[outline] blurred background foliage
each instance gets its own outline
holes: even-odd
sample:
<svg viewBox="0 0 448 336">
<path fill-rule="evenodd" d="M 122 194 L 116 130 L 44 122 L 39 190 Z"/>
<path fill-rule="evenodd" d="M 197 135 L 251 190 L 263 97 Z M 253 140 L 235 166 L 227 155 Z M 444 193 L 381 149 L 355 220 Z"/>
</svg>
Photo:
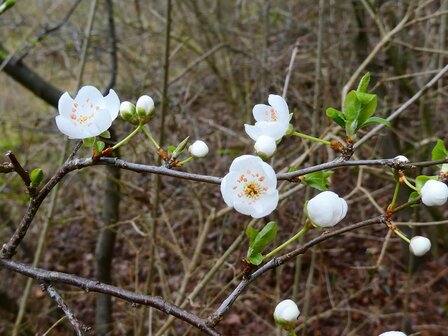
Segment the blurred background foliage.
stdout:
<svg viewBox="0 0 448 336">
<path fill-rule="evenodd" d="M 377 115 L 386 118 L 446 64 L 448 0 L 403 1 L 387 0 L 276 0 L 173 0 L 165 145 L 175 145 L 187 136 L 207 141 L 211 151 L 207 158 L 189 163 L 184 170 L 223 177 L 235 156 L 253 152 L 253 143 L 244 132 L 243 123 L 252 123 L 251 108 L 257 103 L 267 103 L 268 94 L 282 94 L 291 59 L 294 55 L 286 97 L 296 130 L 319 137 L 333 126 L 324 114 L 327 106 L 340 107 L 342 87 L 377 44 L 402 20 L 410 6 L 414 6 L 404 28 L 390 39 L 365 68 L 372 73 L 373 92 L 380 96 Z M 261 278 L 240 299 L 218 327 L 226 335 L 281 335 L 271 316 L 277 302 L 291 296 L 303 310 L 298 331 L 304 335 L 376 335 L 383 331 L 398 328 L 423 335 L 448 335 L 447 226 L 435 225 L 408 229 L 428 234 L 433 240 L 433 253 L 417 265 L 398 238 L 388 236 L 386 227 L 366 228 L 325 243 L 297 260 Z M 203 317 L 212 312 L 238 282 L 248 242 L 240 243 L 225 260 L 218 260 L 244 230 L 250 220 L 232 210 L 213 219 L 211 225 L 205 226 L 211 213 L 225 209 L 218 186 L 164 177 L 159 202 L 154 201 L 155 177 L 123 171 L 119 180 L 121 213 L 117 222 L 106 227 L 117 235 L 113 249 L 112 282 L 120 287 L 159 295 Z M 42 0 L 22 0 L 0 17 L 1 61 L 13 55 L 59 90 L 75 93 L 85 29 L 92 1 Z M 95 278 L 95 245 L 104 226 L 104 178 L 111 173 L 101 166 L 69 174 L 62 182 L 39 267 Z M 119 73 L 114 88 L 122 100 L 134 101 L 146 93 L 156 100 L 156 113 L 149 127 L 158 138 L 162 95 L 166 1 L 113 1 Z M 0 151 L 13 150 L 27 169 L 42 168 L 47 178 L 57 170 L 65 140 L 55 127 L 56 110 L 4 73 L 0 73 Z M 394 122 L 355 153 L 358 158 L 390 158 L 402 153 L 412 161 L 429 160 L 437 138 L 447 138 L 447 79 L 442 79 Z M 349 213 L 345 223 L 361 221 L 379 213 L 371 198 L 383 209 L 390 201 L 394 186 L 388 171 L 376 168 L 336 170 L 330 189 L 348 197 Z M 111 75 L 111 48 L 106 1 L 99 0 L 87 54 L 83 84 L 105 87 Z M 161 334 L 160 329 L 168 319 L 164 314 L 113 299 L 113 335 Z M 0 237 L 3 242 L 11 235 L 25 209 L 28 198 L 16 174 L 0 175 Z M 288 138 L 282 142 L 272 164 L 277 171 L 293 166 L 301 167 L 334 159 L 334 153 L 301 140 Z M 19 335 L 43 334 L 62 315 L 34 281 Z M 314 192 L 291 184 L 282 184 L 283 192 L 290 191 L 271 218 L 279 222 L 278 243 L 296 233 L 303 220 L 303 202 Z M 0 269 L 0 334 L 11 334 L 26 278 Z M 95 295 L 67 287 L 61 293 L 82 322 L 95 327 Z M 155 165 L 158 157 L 142 134 L 120 150 L 120 158 L 133 162 Z M 47 199 L 38 214 L 16 258 L 31 264 L 49 203 Z M 419 207 L 400 214 L 396 220 L 406 222 L 440 221 L 447 217 L 447 210 Z M 197 335 L 185 324 L 176 320 L 164 333 L 168 335 Z M 186 299 L 217 263 L 219 267 L 193 299 Z M 131 132 L 131 126 L 119 121 L 113 124 L 118 139 Z M 190 262 L 201 233 L 206 229 L 206 239 L 193 266 Z M 63 20 L 71 9 L 73 13 L 58 29 L 38 39 L 42 32 Z M 54 335 L 68 335 L 70 326 L 64 321 L 50 333 Z M 434 173 L 434 167 L 412 173 Z M 83 148 L 79 155 L 90 156 L 89 151 Z M 405 190 L 400 199 L 405 202 L 409 193 Z"/>
</svg>

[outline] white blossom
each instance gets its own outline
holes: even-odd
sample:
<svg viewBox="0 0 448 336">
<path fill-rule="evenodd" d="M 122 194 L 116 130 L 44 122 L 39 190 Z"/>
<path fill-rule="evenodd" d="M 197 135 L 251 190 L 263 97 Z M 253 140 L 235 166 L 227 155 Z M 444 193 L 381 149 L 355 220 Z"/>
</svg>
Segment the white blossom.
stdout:
<svg viewBox="0 0 448 336">
<path fill-rule="evenodd" d="M 221 183 L 221 191 L 224 201 L 229 207 L 233 207 L 239 212 L 243 214 L 252 216 L 254 218 L 260 218 L 268 215 L 277 207 L 279 196 L 277 189 L 277 180 L 276 175 L 272 167 L 257 156 L 249 155 L 244 155 L 234 159 L 230 167 L 229 172 L 223 179 Z"/>
<path fill-rule="evenodd" d="M 313 224 L 320 227 L 331 227 L 335 225 L 341 221 L 346 215 L 348 207 L 346 201 L 335 193 L 331 191 L 325 191 L 320 193 L 310 200 L 307 204 L 307 212 L 309 217 Z"/>
<path fill-rule="evenodd" d="M 398 331 L 389 331 L 384 333 L 383 333 L 378 336 L 408 336 L 402 332 Z"/>
<path fill-rule="evenodd" d="M 269 157 L 273 155 L 276 149 L 276 143 L 274 139 L 268 136 L 262 135 L 256 140 L 254 147 L 257 153 L 258 154 L 263 155 L 267 157 Z"/>
<path fill-rule="evenodd" d="M 446 203 L 448 196 L 448 186 L 444 183 L 440 181 L 432 180 L 428 180 L 421 189 L 422 202 L 427 206 L 440 206 Z"/>
<path fill-rule="evenodd" d="M 209 149 L 207 145 L 204 141 L 200 140 L 196 140 L 193 144 L 189 146 L 188 150 L 191 155 L 195 157 L 204 157 L 208 154 L 209 150 Z"/>
<path fill-rule="evenodd" d="M 73 100 L 67 91 L 60 98 L 58 104 L 59 115 L 55 118 L 58 129 L 67 136 L 72 139 L 82 139 L 96 136 L 101 134 L 109 128 L 118 115 L 120 104 L 119 99 L 115 91 L 111 89 L 108 95 L 104 98 L 99 90 L 92 86 L 84 86 L 79 91 Z"/>
<path fill-rule="evenodd" d="M 425 237 L 421 236 L 415 236 L 411 239 L 409 247 L 411 253 L 417 256 L 422 256 L 428 252 L 431 248 L 431 243 L 429 239 Z"/>
<path fill-rule="evenodd" d="M 300 315 L 300 311 L 298 307 L 295 302 L 289 299 L 280 302 L 276 307 L 273 315 L 276 322 L 280 324 L 290 324 L 296 321 L 299 315 Z"/>
<path fill-rule="evenodd" d="M 289 119 L 290 119 L 288 106 L 284 99 L 281 96 L 272 94 L 267 98 L 270 105 L 260 104 L 255 105 L 253 109 L 253 115 L 256 121 L 255 125 L 251 125 L 245 124 L 245 132 L 256 142 L 260 136 L 265 135 L 277 140 L 281 139 L 285 134 L 289 126 Z"/>
</svg>

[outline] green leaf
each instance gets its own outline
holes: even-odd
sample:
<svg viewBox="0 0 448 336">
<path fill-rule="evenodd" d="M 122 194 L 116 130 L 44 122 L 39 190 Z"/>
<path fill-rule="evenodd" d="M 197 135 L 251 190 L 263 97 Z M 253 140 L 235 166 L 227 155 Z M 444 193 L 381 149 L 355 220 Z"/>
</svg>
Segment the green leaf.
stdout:
<svg viewBox="0 0 448 336">
<path fill-rule="evenodd" d="M 358 99 L 355 91 L 353 90 L 349 92 L 345 99 L 344 106 L 344 112 L 345 118 L 348 122 L 352 122 L 357 120 L 361 111 L 361 103 Z"/>
<path fill-rule="evenodd" d="M 102 141 L 96 141 L 95 144 L 95 150 L 97 153 L 101 153 L 104 149 L 105 147 L 105 143 Z"/>
<path fill-rule="evenodd" d="M 182 153 L 188 143 L 190 137 L 188 136 L 183 140 L 179 144 L 174 150 L 172 153 L 172 157 L 175 158 L 180 154 Z"/>
<path fill-rule="evenodd" d="M 250 242 L 250 247 L 252 247 L 254 241 L 259 232 L 254 228 L 250 226 L 250 227 L 247 228 L 245 232 L 247 237 L 249 238 Z"/>
<path fill-rule="evenodd" d="M 264 258 L 262 254 L 260 253 L 255 253 L 247 258 L 248 261 L 252 264 L 257 266 L 261 264 L 262 263 Z"/>
<path fill-rule="evenodd" d="M 416 191 L 412 192 L 409 196 L 408 201 L 409 202 L 413 201 L 419 197 L 419 193 Z M 413 204 L 415 205 L 411 205 L 410 207 L 416 207 L 420 204 Z"/>
<path fill-rule="evenodd" d="M 111 136 L 109 131 L 108 132 L 107 130 L 103 132 L 99 135 L 102 137 L 108 139 L 110 139 Z"/>
<path fill-rule="evenodd" d="M 362 128 L 369 125 L 376 124 L 383 124 L 388 127 L 391 127 L 391 122 L 383 118 L 377 117 L 371 117 L 367 119 L 359 128 Z"/>
<path fill-rule="evenodd" d="M 367 88 L 369 84 L 370 80 L 370 74 L 368 71 L 361 79 L 358 86 L 357 91 L 360 92 L 367 92 Z"/>
<path fill-rule="evenodd" d="M 255 265 L 259 265 L 263 261 L 263 257 L 261 253 L 265 250 L 268 245 L 275 239 L 277 232 L 277 223 L 272 221 L 267 224 L 259 233 L 254 229 L 247 228 L 246 234 L 249 238 L 250 244 L 247 254 L 247 260 L 251 263 Z"/>
<path fill-rule="evenodd" d="M 289 167 L 288 170 L 288 172 L 294 172 L 298 170 L 296 167 Z"/>
<path fill-rule="evenodd" d="M 416 178 L 416 182 L 415 185 L 419 192 L 421 191 L 421 189 L 428 180 L 437 180 L 438 177 L 436 176 L 431 176 L 421 175 Z"/>
<path fill-rule="evenodd" d="M 89 148 L 94 146 L 96 139 L 96 137 L 89 137 L 91 138 L 86 138 L 82 140 L 84 146 Z"/>
<path fill-rule="evenodd" d="M 330 107 L 331 108 L 327 108 L 326 113 L 326 115 L 340 126 L 343 127 L 345 127 L 345 117 L 343 113 L 335 109 Z"/>
<path fill-rule="evenodd" d="M 364 123 L 375 113 L 377 105 L 377 96 L 368 94 L 362 93 L 362 95 L 366 95 L 373 96 L 366 104 L 363 103 L 360 114 L 358 120 L 358 129 L 362 128 Z"/>
<path fill-rule="evenodd" d="M 315 172 L 308 174 L 306 174 L 303 179 L 303 183 L 304 183 L 320 191 L 324 191 L 328 189 L 328 185 L 329 183 L 328 178 L 334 173 L 331 171 L 317 171 L 319 172 Z"/>
<path fill-rule="evenodd" d="M 42 170 L 43 169 L 37 168 L 30 173 L 31 185 L 31 187 L 36 188 L 42 181 L 44 177 L 44 174 Z"/>
<path fill-rule="evenodd" d="M 370 103 L 376 96 L 375 94 L 370 94 L 368 93 L 355 91 L 357 98 L 361 103 L 362 104 L 366 105 Z"/>
<path fill-rule="evenodd" d="M 171 155 L 174 151 L 176 148 L 177 147 L 170 145 L 172 146 L 168 146 L 167 149 L 169 155 Z"/>
<path fill-rule="evenodd" d="M 436 144 L 432 151 L 432 159 L 433 161 L 443 159 L 447 157 L 448 155 L 448 153 L 445 146 L 443 141 L 440 139 L 438 139 Z"/>
</svg>

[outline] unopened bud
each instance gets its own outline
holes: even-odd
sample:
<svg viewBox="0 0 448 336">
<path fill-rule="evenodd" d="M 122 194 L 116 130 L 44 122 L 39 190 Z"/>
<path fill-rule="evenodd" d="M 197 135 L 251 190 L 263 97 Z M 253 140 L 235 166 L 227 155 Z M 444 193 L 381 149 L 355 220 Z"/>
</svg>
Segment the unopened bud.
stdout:
<svg viewBox="0 0 448 336">
<path fill-rule="evenodd" d="M 276 144 L 275 140 L 271 137 L 263 135 L 262 135 L 260 136 L 259 136 L 254 146 L 255 149 L 257 153 L 262 155 L 268 157 L 272 156 L 276 150 Z"/>
<path fill-rule="evenodd" d="M 195 157 L 204 157 L 208 154 L 209 150 L 209 149 L 207 145 L 204 141 L 200 140 L 196 140 L 193 144 L 189 146 L 188 150 L 191 155 Z"/>
<path fill-rule="evenodd" d="M 152 98 L 146 95 L 144 95 L 139 98 L 136 105 L 137 113 L 139 120 L 142 124 L 145 124 L 149 122 L 151 118 L 155 111 L 154 102 Z"/>
<path fill-rule="evenodd" d="M 409 247 L 411 253 L 417 256 L 422 256 L 428 252 L 431 248 L 431 243 L 429 239 L 425 237 L 420 236 L 416 236 L 411 239 Z"/>
<path fill-rule="evenodd" d="M 275 322 L 283 328 L 287 330 L 292 327 L 294 323 L 297 319 L 300 314 L 300 310 L 294 301 L 288 299 L 280 302 L 276 307 L 273 315 Z"/>
<path fill-rule="evenodd" d="M 136 109 L 135 105 L 127 101 L 125 101 L 120 104 L 120 115 L 122 119 L 136 125 L 140 124 L 137 116 Z"/>
</svg>

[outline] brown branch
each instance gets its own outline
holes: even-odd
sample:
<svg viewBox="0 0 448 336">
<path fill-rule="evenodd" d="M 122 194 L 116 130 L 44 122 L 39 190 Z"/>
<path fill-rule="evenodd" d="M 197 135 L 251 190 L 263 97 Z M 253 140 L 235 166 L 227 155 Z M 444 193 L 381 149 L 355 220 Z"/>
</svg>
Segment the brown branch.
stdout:
<svg viewBox="0 0 448 336">
<path fill-rule="evenodd" d="M 14 171 L 14 166 L 10 163 L 1 163 L 0 166 L 0 173 L 9 173 Z"/>
<path fill-rule="evenodd" d="M 35 188 L 31 186 L 32 182 L 30 178 L 29 174 L 21 165 L 12 151 L 8 151 L 6 154 L 14 168 L 14 169 L 21 178 L 23 181 L 31 197 L 34 197 L 36 194 L 36 190 Z"/>
<path fill-rule="evenodd" d="M 217 336 L 221 334 L 206 324 L 206 320 L 182 309 L 177 306 L 166 301 L 159 297 L 155 296 L 146 295 L 130 291 L 117 287 L 74 275 L 60 272 L 50 271 L 38 268 L 25 264 L 11 260 L 4 259 L 0 259 L 0 267 L 16 272 L 35 279 L 42 282 L 64 284 L 77 287 L 87 291 L 101 293 L 113 296 L 129 302 L 153 307 L 165 313 L 176 317 L 199 329 L 208 335 Z"/>
<path fill-rule="evenodd" d="M 67 317 L 73 328 L 76 335 L 78 336 L 82 336 L 83 334 L 83 330 L 89 330 L 90 328 L 81 325 L 81 324 L 73 313 L 56 290 L 53 287 L 53 286 L 47 283 L 43 283 L 42 285 L 42 289 L 46 291 L 47 291 L 51 298 L 55 300 L 57 304 L 61 309 Z"/>
<path fill-rule="evenodd" d="M 236 300 L 247 287 L 250 284 L 263 274 L 268 271 L 275 268 L 300 255 L 305 253 L 310 248 L 326 240 L 360 228 L 371 225 L 383 223 L 384 221 L 384 216 L 379 216 L 332 231 L 327 231 L 300 247 L 279 257 L 272 259 L 250 275 L 244 277 L 237 287 L 233 291 L 223 302 L 219 308 L 213 313 L 209 317 L 207 322 L 209 326 L 213 327 L 219 323 L 223 316 L 231 307 Z"/>
</svg>

